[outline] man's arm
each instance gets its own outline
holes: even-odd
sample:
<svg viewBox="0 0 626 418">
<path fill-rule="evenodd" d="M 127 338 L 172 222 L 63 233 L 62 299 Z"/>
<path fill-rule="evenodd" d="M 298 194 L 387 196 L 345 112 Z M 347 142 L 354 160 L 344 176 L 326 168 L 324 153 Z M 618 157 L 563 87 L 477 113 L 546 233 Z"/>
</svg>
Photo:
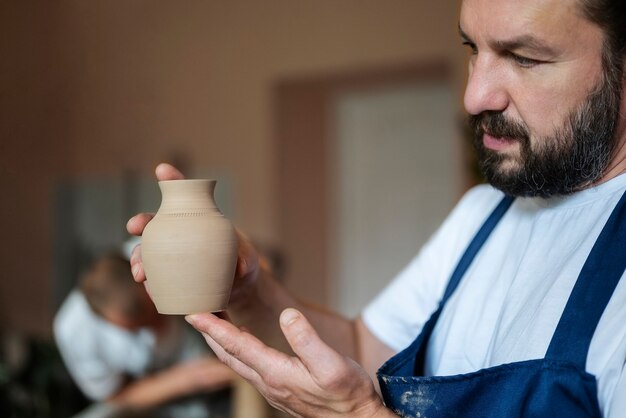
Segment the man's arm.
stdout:
<svg viewBox="0 0 626 418">
<path fill-rule="evenodd" d="M 357 361 L 366 371 L 372 380 L 376 381 L 375 373 L 380 366 L 395 353 L 371 333 L 361 319 L 349 320 L 327 309 L 295 299 L 275 280 L 267 264 L 261 261 L 255 274 L 255 260 L 249 255 L 253 250 L 243 236 L 240 255 L 248 259 L 248 268 L 239 272 L 245 281 L 252 281 L 247 275 L 259 274 L 253 282 L 254 289 L 246 291 L 247 295 L 233 295 L 228 312 L 235 323 L 248 329 L 268 345 L 289 352 L 290 348 L 285 339 L 279 325 L 279 315 L 285 308 L 292 307 L 298 309 L 307 318 L 322 340 L 336 351 Z"/>
<path fill-rule="evenodd" d="M 298 416 L 377 417 L 394 416 L 392 412 L 386 409 L 376 391 L 371 378 L 380 362 L 390 351 L 358 322 L 346 319 L 326 310 L 303 303 L 295 299 L 273 278 L 269 269 L 259 258 L 253 246 L 243 235 L 239 234 L 238 261 L 228 312 L 240 328 L 209 313 L 192 315 L 185 318 L 202 334 L 209 345 L 222 361 L 258 389 L 274 407 Z M 139 236 L 153 215 L 141 214 L 130 219 L 127 225 L 128 232 Z M 156 175 L 159 180 L 182 179 L 182 173 L 166 163 L 157 166 Z M 139 248 L 135 248 L 131 260 L 132 273 L 136 281 L 143 282 L 145 278 Z M 359 360 L 368 367 L 367 372 L 352 359 Z M 285 348 L 291 350 L 294 356 L 284 354 Z"/>
<path fill-rule="evenodd" d="M 149 376 L 128 383 L 119 391 L 108 399 L 107 401 L 121 407 L 136 410 L 149 409 L 181 397 L 203 392 L 215 391 L 230 386 L 235 376 L 232 370 L 214 357 L 207 357 L 201 359 L 185 362 Z"/>
<path fill-rule="evenodd" d="M 229 304 L 228 311 L 234 322 L 240 326 L 247 328 L 267 344 L 277 348 L 290 350 L 288 345 L 278 324 L 279 315 L 285 308 L 294 307 L 304 314 L 325 342 L 336 351 L 353 359 L 363 365 L 370 376 L 374 376 L 377 368 L 394 352 L 371 334 L 360 320 L 349 320 L 324 308 L 299 301 L 287 292 L 274 278 L 267 263 L 260 259 L 253 245 L 243 234 L 238 233 L 239 240 L 236 276 Z M 144 213 L 131 218 L 127 225 L 128 232 L 134 235 L 141 235 L 145 226 L 151 219 L 153 215 Z M 155 173 L 158 180 L 184 179 L 184 175 L 170 164 L 159 164 Z M 145 274 L 142 267 L 140 249 L 134 248 L 131 258 L 131 266 L 133 275 L 136 281 L 141 282 L 145 281 Z"/>
<path fill-rule="evenodd" d="M 360 318 L 356 320 L 356 331 L 359 350 L 358 360 L 361 365 L 366 371 L 375 384 L 378 392 L 379 390 L 376 375 L 376 371 L 381 367 L 383 363 L 397 353 L 392 349 L 386 345 L 375 336 L 371 332 Z"/>
</svg>

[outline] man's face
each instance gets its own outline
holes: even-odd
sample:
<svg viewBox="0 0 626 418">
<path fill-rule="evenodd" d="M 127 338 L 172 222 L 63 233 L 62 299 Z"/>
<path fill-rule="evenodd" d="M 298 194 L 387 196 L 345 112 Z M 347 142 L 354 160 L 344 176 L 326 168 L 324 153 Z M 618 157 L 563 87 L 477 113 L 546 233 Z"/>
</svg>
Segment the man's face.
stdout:
<svg viewBox="0 0 626 418">
<path fill-rule="evenodd" d="M 472 50 L 469 66 L 469 78 L 464 101 L 476 136 L 475 141 L 481 165 L 489 181 L 508 194 L 550 196 L 570 193 L 599 180 L 608 165 L 615 143 L 621 93 L 621 82 L 604 70 L 602 63 L 603 35 L 601 29 L 584 18 L 576 0 L 463 0 L 460 27 L 462 39 Z"/>
</svg>

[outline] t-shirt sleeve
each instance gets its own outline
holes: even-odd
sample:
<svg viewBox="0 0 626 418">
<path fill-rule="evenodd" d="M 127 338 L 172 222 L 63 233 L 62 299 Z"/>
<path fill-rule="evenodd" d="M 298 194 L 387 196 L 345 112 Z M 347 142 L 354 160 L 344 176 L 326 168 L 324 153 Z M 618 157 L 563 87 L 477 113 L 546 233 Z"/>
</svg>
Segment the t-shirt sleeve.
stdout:
<svg viewBox="0 0 626 418">
<path fill-rule="evenodd" d="M 422 248 L 418 254 L 362 312 L 362 319 L 372 334 L 389 347 L 397 351 L 404 349 L 415 339 L 430 316 L 436 309 L 453 270 L 472 237 L 502 197 L 502 193 L 487 185 L 482 185 L 474 188 L 466 193 L 438 230 Z"/>
</svg>

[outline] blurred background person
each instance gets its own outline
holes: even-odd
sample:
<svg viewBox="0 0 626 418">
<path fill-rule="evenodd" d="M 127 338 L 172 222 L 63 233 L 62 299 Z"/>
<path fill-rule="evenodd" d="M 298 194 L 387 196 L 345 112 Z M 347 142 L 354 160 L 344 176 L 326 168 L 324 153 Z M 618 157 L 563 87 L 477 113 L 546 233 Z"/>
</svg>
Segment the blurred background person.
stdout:
<svg viewBox="0 0 626 418">
<path fill-rule="evenodd" d="M 205 348 L 203 343 L 180 317 L 160 315 L 149 298 L 144 286 L 136 285 L 131 279 L 128 260 L 119 254 L 111 253 L 96 260 L 82 276 L 77 287 L 68 295 L 54 319 L 54 336 L 64 362 L 70 374 L 78 386 L 89 399 L 98 402 L 86 416 L 114 416 L 122 411 L 143 412 L 150 411 L 150 416 L 181 417 L 227 416 L 228 412 L 228 396 L 226 390 L 232 382 L 233 374 Z M 218 391 L 212 397 L 207 394 Z"/>
</svg>

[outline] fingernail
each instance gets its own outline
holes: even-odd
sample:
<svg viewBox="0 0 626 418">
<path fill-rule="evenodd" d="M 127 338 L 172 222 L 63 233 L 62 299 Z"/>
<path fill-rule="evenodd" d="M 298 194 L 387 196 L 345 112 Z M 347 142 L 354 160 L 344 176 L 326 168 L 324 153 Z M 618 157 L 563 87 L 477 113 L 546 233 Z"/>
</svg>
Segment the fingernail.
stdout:
<svg viewBox="0 0 626 418">
<path fill-rule="evenodd" d="M 299 315 L 298 311 L 297 311 L 293 309 L 285 309 L 281 315 L 280 320 L 282 324 L 286 326 L 290 325 L 299 319 L 300 315 Z"/>
<path fill-rule="evenodd" d="M 194 316 L 192 315 L 186 315 L 184 319 L 185 319 L 186 323 L 187 322 L 193 326 L 195 326 L 195 320 L 196 320 Z"/>
<path fill-rule="evenodd" d="M 131 270 L 133 277 L 135 277 L 136 278 L 138 273 L 140 269 L 140 268 L 139 264 L 134 264 L 136 265 L 133 265 Z"/>
</svg>

